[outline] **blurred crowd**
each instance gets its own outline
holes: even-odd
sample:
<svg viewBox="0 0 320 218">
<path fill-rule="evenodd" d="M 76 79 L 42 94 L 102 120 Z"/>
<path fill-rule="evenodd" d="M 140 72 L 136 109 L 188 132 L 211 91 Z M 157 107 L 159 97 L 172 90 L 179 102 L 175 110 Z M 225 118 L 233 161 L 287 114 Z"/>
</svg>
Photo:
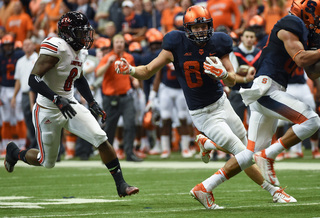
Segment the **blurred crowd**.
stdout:
<svg viewBox="0 0 320 218">
<path fill-rule="evenodd" d="M 106 73 L 98 70 L 104 64 L 112 63 L 113 58 L 110 52 L 115 52 L 119 40 L 125 40 L 124 51 L 133 56 L 134 65 L 147 64 L 160 52 L 163 36 L 168 32 L 174 30 L 184 31 L 183 24 L 183 15 L 186 9 L 192 5 L 199 4 L 207 7 L 213 19 L 214 29 L 229 34 L 234 41 L 235 50 L 233 60 L 235 70 L 238 74 L 243 65 L 255 68 L 255 62 L 259 57 L 259 53 L 267 41 L 268 35 L 276 22 L 287 14 L 291 5 L 292 0 L 139 0 L 1 0 L 0 9 L 1 72 L 1 87 L 12 87 L 10 97 L 1 90 L 1 108 L 5 108 L 6 102 L 10 103 L 8 108 L 0 110 L 2 128 L 1 132 L 2 142 L 0 148 L 1 156 L 5 155 L 6 144 L 10 141 L 16 141 L 20 148 L 32 146 L 36 146 L 35 137 L 29 114 L 34 103 L 34 94 L 24 87 L 26 77 L 19 77 L 15 76 L 18 60 L 26 55 L 28 61 L 32 56 L 32 60 L 21 67 L 28 74 L 37 57 L 42 41 L 47 37 L 57 36 L 57 23 L 61 16 L 69 11 L 80 11 L 86 15 L 95 31 L 94 42 L 84 67 L 84 73 L 99 104 L 103 105 L 106 100 L 104 96 L 114 96 L 110 99 L 110 104 L 116 106 L 122 102 L 117 97 L 121 96 L 114 92 L 123 83 L 128 83 L 130 87 L 125 86 L 127 95 L 132 95 L 134 109 L 128 112 L 135 115 L 131 125 L 127 122 L 129 115 L 124 112 L 114 119 L 107 111 L 107 118 L 112 119 L 113 126 L 109 127 L 102 126 L 109 136 L 109 140 L 115 148 L 119 159 L 126 159 L 127 149 L 133 149 L 136 156 L 130 161 L 140 161 L 149 155 L 158 155 L 162 158 L 169 158 L 172 151 L 180 151 L 183 158 L 192 158 L 198 148 L 193 144 L 197 130 L 193 126 L 189 116 L 182 125 L 178 117 L 176 109 L 172 112 L 168 129 L 168 123 L 161 120 L 160 101 L 157 97 L 159 89 L 154 89 L 155 82 L 154 78 L 144 81 L 117 79 L 108 78 L 108 86 Z M 77 156 L 84 160 L 88 159 L 95 153 L 92 146 L 68 132 L 64 132 L 61 144 L 61 152 L 67 160 Z M 247 126 L 248 115 L 247 108 L 242 108 L 238 114 Z M 26 94 L 30 101 L 28 107 L 18 99 L 19 93 Z M 217 159 L 228 158 L 223 152 L 212 156 Z M 167 74 L 173 71 L 172 66 L 168 66 L 161 72 Z M 126 136 L 128 129 L 134 129 L 134 137 Z M 250 75 L 244 74 L 244 82 L 252 82 Z M 229 96 L 235 97 L 227 86 L 225 90 Z M 15 57 L 16 61 L 10 62 L 7 57 Z M 318 146 L 316 140 L 313 151 L 317 152 Z M 242 63 L 239 59 L 241 55 L 247 60 Z M 162 140 L 171 140 L 164 147 Z M 320 154 L 314 153 L 314 158 L 320 158 Z M 14 74 L 5 79 L 9 71 Z M 315 85 L 308 81 L 312 90 Z M 243 34 L 249 29 L 252 34 Z M 80 96 L 79 102 L 85 102 Z M 301 151 L 294 151 L 294 154 L 301 153 Z M 13 109 L 21 106 L 20 110 Z M 250 53 L 250 57 L 245 55 Z"/>
</svg>

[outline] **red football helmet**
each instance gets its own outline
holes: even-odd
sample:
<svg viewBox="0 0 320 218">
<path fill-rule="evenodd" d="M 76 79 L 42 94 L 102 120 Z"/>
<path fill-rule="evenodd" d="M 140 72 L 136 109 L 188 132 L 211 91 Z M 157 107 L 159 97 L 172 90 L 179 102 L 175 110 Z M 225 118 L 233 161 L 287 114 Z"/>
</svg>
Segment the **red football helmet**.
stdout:
<svg viewBox="0 0 320 218">
<path fill-rule="evenodd" d="M 320 8 L 320 0 L 293 0 L 293 2 L 291 6 L 290 13 L 297 16 L 303 20 L 306 26 L 309 30 L 313 30 L 317 33 L 319 34 L 320 32 L 319 24 Z"/>
<path fill-rule="evenodd" d="M 214 30 L 213 29 L 213 24 L 211 16 L 209 12 L 205 7 L 199 5 L 195 5 L 190 7 L 186 10 L 186 11 L 183 18 L 183 24 L 186 32 L 186 36 L 191 40 L 198 43 L 203 43 L 208 41 L 213 34 Z M 194 32 L 192 32 L 191 27 L 194 25 L 199 24 L 203 24 L 201 23 L 206 23 L 208 26 L 208 30 L 204 31 Z"/>
</svg>

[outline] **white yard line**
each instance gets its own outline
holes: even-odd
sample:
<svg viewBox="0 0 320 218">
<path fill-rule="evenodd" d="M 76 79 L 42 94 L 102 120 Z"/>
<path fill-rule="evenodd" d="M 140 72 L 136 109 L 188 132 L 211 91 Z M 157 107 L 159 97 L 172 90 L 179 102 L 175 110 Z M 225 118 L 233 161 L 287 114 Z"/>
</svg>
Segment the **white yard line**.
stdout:
<svg viewBox="0 0 320 218">
<path fill-rule="evenodd" d="M 224 162 L 209 162 L 208 164 L 202 163 L 199 159 L 199 162 L 191 162 L 193 161 L 188 162 L 166 161 L 152 161 L 134 162 L 120 161 L 122 168 L 152 168 L 173 169 L 213 169 L 217 168 L 217 169 L 221 168 L 224 164 Z M 311 163 L 289 162 L 275 162 L 275 170 L 320 170 L 320 163 Z M 55 167 L 78 167 L 82 168 L 84 167 L 95 168 L 99 167 L 103 168 L 106 166 L 100 161 L 60 161 L 62 162 L 57 162 Z M 16 167 L 30 167 L 30 166 L 20 161 L 16 165 Z"/>
</svg>

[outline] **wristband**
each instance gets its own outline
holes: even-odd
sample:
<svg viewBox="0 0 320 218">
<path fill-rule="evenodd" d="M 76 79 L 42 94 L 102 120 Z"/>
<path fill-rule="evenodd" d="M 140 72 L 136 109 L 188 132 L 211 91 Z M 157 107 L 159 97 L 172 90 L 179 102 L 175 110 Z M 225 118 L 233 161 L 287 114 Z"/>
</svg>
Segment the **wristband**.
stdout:
<svg viewBox="0 0 320 218">
<path fill-rule="evenodd" d="M 131 66 L 129 70 L 130 75 L 133 76 L 135 73 L 135 67 L 133 67 Z"/>
</svg>

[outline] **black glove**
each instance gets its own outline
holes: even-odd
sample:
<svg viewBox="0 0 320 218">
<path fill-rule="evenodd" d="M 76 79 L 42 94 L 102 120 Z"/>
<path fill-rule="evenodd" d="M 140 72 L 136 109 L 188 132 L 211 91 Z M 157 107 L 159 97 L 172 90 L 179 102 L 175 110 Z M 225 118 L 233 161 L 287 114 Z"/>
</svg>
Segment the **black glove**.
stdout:
<svg viewBox="0 0 320 218">
<path fill-rule="evenodd" d="M 54 98 L 53 102 L 60 110 L 66 119 L 67 119 L 67 115 L 70 119 L 73 119 L 71 118 L 77 114 L 75 110 L 74 110 L 70 104 L 76 104 L 75 102 L 71 101 L 68 99 L 61 96 L 56 95 Z"/>
<path fill-rule="evenodd" d="M 94 117 L 96 117 L 100 116 L 102 118 L 101 121 L 103 124 L 106 120 L 106 114 L 104 110 L 102 109 L 101 108 L 96 101 L 94 101 L 89 104 L 89 108 Z"/>
</svg>

